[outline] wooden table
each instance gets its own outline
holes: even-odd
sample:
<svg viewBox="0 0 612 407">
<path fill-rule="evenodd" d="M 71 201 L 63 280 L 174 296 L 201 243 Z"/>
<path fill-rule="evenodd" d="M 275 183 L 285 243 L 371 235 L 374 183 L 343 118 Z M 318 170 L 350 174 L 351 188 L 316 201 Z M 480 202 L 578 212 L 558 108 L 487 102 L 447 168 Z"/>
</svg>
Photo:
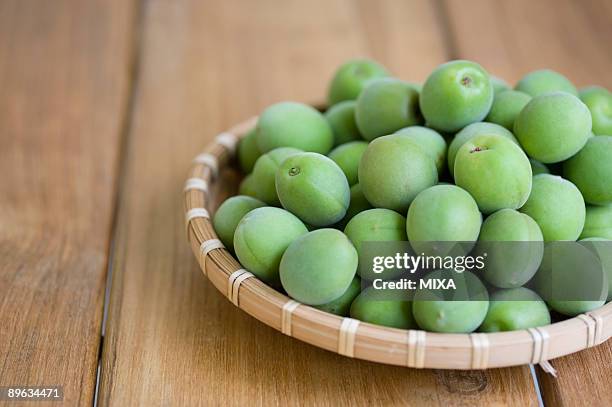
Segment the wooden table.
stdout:
<svg viewBox="0 0 612 407">
<path fill-rule="evenodd" d="M 612 3 L 608 1 L 519 1 L 455 0 L 441 1 L 308 0 L 145 1 L 129 0 L 3 0 L 0 11 L 0 385 L 64 385 L 66 405 L 92 405 L 96 392 L 97 372 L 100 365 L 99 404 L 111 405 L 388 405 L 538 405 L 538 394 L 529 367 L 470 372 L 418 370 L 391 367 L 344 358 L 285 337 L 234 308 L 201 274 L 185 240 L 181 190 L 191 157 L 219 132 L 278 100 L 320 101 L 333 69 L 350 56 L 369 56 L 379 60 L 402 79 L 420 81 L 439 63 L 454 58 L 475 59 L 495 74 L 513 82 L 530 70 L 548 66 L 566 74 L 579 86 L 597 83 L 612 89 Z M 553 362 L 560 378 L 538 373 L 542 398 L 547 405 L 611 405 L 612 342 Z"/>
</svg>

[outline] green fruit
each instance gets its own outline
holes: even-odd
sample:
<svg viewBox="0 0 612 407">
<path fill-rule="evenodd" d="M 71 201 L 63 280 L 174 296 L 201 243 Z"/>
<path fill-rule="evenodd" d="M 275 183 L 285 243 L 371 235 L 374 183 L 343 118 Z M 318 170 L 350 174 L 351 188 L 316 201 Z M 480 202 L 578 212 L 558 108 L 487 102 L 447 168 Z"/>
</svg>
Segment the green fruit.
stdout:
<svg viewBox="0 0 612 407">
<path fill-rule="evenodd" d="M 361 141 L 353 141 L 340 145 L 331 151 L 328 156 L 341 168 L 345 175 L 350 186 L 358 183 L 358 169 L 360 160 L 368 145 L 368 143 Z"/>
<path fill-rule="evenodd" d="M 525 107 L 516 118 L 514 126 L 514 133 L 526 153 L 531 157 L 545 164 L 558 162 L 568 159 L 582 149 L 590 135 L 592 126 L 591 115 L 586 105 L 575 96 L 562 92 L 555 92 L 541 95 L 533 98 Z"/>
<path fill-rule="evenodd" d="M 534 176 L 540 174 L 549 174 L 550 172 L 549 168 L 545 165 L 536 160 L 532 159 L 529 159 L 532 170 L 532 173 Z"/>
<path fill-rule="evenodd" d="M 254 165 L 257 160 L 261 155 L 261 152 L 260 152 L 256 142 L 256 132 L 254 128 L 245 136 L 241 139 L 238 145 L 238 149 L 237 153 L 240 166 L 243 172 L 246 174 L 250 173 L 253 169 Z"/>
<path fill-rule="evenodd" d="M 238 191 L 239 195 L 244 195 L 254 197 L 258 197 L 258 189 L 254 178 L 252 174 L 249 174 L 243 178 L 239 185 Z"/>
<path fill-rule="evenodd" d="M 351 305 L 356 297 L 360 294 L 361 290 L 361 279 L 356 276 L 352 281 L 346 291 L 338 298 L 332 301 L 325 304 L 314 306 L 318 309 L 330 313 L 341 316 L 348 316 L 349 314 Z"/>
<path fill-rule="evenodd" d="M 348 222 L 357 214 L 372 208 L 371 204 L 367 200 L 363 194 L 360 184 L 354 184 L 350 189 L 350 203 L 348 208 L 344 217 L 335 227 L 343 231 Z"/>
<path fill-rule="evenodd" d="M 455 132 L 469 124 L 483 120 L 490 110 L 493 100 L 493 88 L 488 74 L 480 65 L 469 61 L 457 60 L 440 65 L 431 73 L 423 86 L 420 98 L 420 108 L 428 126 L 440 131 Z"/>
<path fill-rule="evenodd" d="M 376 291 L 371 287 L 362 292 L 354 301 L 350 310 L 350 317 L 369 323 L 401 329 L 411 329 L 416 327 L 412 313 L 412 306 L 410 301 L 406 301 L 376 298 Z"/>
<path fill-rule="evenodd" d="M 546 242 L 563 240 L 574 241 L 578 239 L 585 223 L 585 205 L 583 197 L 574 184 L 558 176 L 547 174 L 541 174 L 533 177 L 533 183 L 531 193 L 527 201 L 520 211 L 528 215 L 538 223 Z"/>
<path fill-rule="evenodd" d="M 510 85 L 504 80 L 498 77 L 494 76 L 490 76 L 490 78 L 494 93 L 494 95 L 507 91 L 511 89 Z"/>
<path fill-rule="evenodd" d="M 320 305 L 328 303 L 338 298 L 346 292 L 355 275 L 358 262 L 357 252 L 346 236 L 340 231 L 333 229 L 320 229 L 308 233 L 295 240 L 287 249 L 282 257 L 280 265 L 280 278 L 283 287 L 290 296 L 300 302 L 311 305 Z"/>
<path fill-rule="evenodd" d="M 457 153 L 460 147 L 469 140 L 477 136 L 484 135 L 497 135 L 502 136 L 514 142 L 518 145 L 518 142 L 512 133 L 502 126 L 493 123 L 481 122 L 474 123 L 467 126 L 457 133 L 450 144 L 448 150 L 448 165 L 451 175 L 454 175 L 454 165 Z"/>
<path fill-rule="evenodd" d="M 599 205 L 612 204 L 612 136 L 599 136 L 589 138 L 585 146 L 574 156 L 565 162 L 563 168 L 564 176 L 578 187 L 587 203 Z"/>
<path fill-rule="evenodd" d="M 362 136 L 367 140 L 372 140 L 378 137 L 388 135 L 404 127 L 419 124 L 422 120 L 419 110 L 418 103 L 419 94 L 417 90 L 410 84 L 400 80 L 391 78 L 377 79 L 368 84 L 358 98 L 355 113 L 356 122 Z"/>
<path fill-rule="evenodd" d="M 334 147 L 351 141 L 362 140 L 362 138 L 357 127 L 355 119 L 355 112 L 356 102 L 351 100 L 352 101 L 344 101 L 330 107 L 324 114 L 332 129 L 334 137 Z"/>
<path fill-rule="evenodd" d="M 437 183 L 438 175 L 434 161 L 423 149 L 408 138 L 396 135 L 391 135 L 378 138 L 371 142 L 362 157 L 358 171 L 358 177 L 364 196 L 373 206 L 391 209 L 404 214 L 410 203 L 419 192 Z"/>
<path fill-rule="evenodd" d="M 280 201 L 276 192 L 275 179 L 276 173 L 282 162 L 289 157 L 302 151 L 298 149 L 287 147 L 275 149 L 261 156 L 256 162 L 249 182 L 252 185 L 248 185 L 252 193 L 247 194 L 255 197 L 273 206 L 280 206 Z"/>
<path fill-rule="evenodd" d="M 396 212 L 386 209 L 370 209 L 356 215 L 349 221 L 344 230 L 346 235 L 354 245 L 360 257 L 364 256 L 364 251 L 362 245 L 363 242 L 383 242 L 406 241 L 406 218 Z M 358 273 L 364 278 L 371 280 L 380 277 L 373 273 L 364 274 L 364 268 L 359 267 Z M 389 277 L 388 273 L 385 277 Z"/>
<path fill-rule="evenodd" d="M 487 290 L 475 275 L 469 272 L 458 273 L 453 270 L 444 270 L 431 272 L 426 276 L 426 280 L 447 279 L 455 281 L 456 290 L 430 289 L 421 288 L 416 291 L 413 304 L 413 314 L 418 326 L 427 331 L 447 333 L 469 333 L 475 331 L 484 320 L 489 306 Z"/>
<path fill-rule="evenodd" d="M 609 239 L 595 237 L 579 240 L 583 245 L 596 253 L 601 262 L 602 268 L 606 273 L 608 282 L 608 292 L 607 301 L 612 301 L 612 241 Z"/>
<path fill-rule="evenodd" d="M 471 242 L 477 240 L 482 222 L 482 216 L 475 201 L 465 190 L 453 185 L 437 185 L 424 190 L 415 198 L 408 211 L 406 226 L 408 239 L 412 247 L 417 253 L 436 254 L 447 254 L 445 253 L 437 253 L 436 242 Z"/>
<path fill-rule="evenodd" d="M 612 205 L 607 205 L 605 206 L 587 206 L 586 209 L 585 222 L 584 227 L 580 236 L 581 239 L 593 237 L 598 237 L 612 240 Z"/>
<path fill-rule="evenodd" d="M 598 86 L 592 86 L 581 90 L 579 94 L 580 98 L 586 105 L 590 111 L 592 116 L 592 130 L 595 135 L 605 135 L 612 136 L 612 93 L 606 89 Z"/>
<path fill-rule="evenodd" d="M 485 120 L 489 122 L 498 124 L 512 131 L 515 120 L 518 115 L 531 99 L 531 96 L 525 93 L 518 91 L 507 91 L 499 94 L 496 94 L 490 111 Z"/>
<path fill-rule="evenodd" d="M 294 215 L 280 208 L 268 207 L 261 207 L 248 212 L 239 223 L 234 234 L 234 249 L 241 264 L 260 279 L 273 286 L 279 286 L 279 265 L 282 255 L 290 244 L 299 237 L 307 233 L 306 226 Z"/>
<path fill-rule="evenodd" d="M 592 250 L 592 243 L 574 242 L 554 242 L 546 244 L 542 264 L 532 281 L 535 289 L 553 310 L 565 315 L 573 316 L 596 309 L 603 305 L 608 295 L 608 287 L 607 272 L 602 269 L 601 261 L 596 251 Z"/>
<path fill-rule="evenodd" d="M 280 102 L 265 109 L 259 118 L 256 129 L 256 141 L 261 152 L 265 153 L 280 147 L 293 147 L 298 149 L 326 154 L 331 150 L 334 140 L 332 129 L 323 115 L 313 107 L 295 102 Z"/>
<path fill-rule="evenodd" d="M 534 97 L 547 93 L 561 91 L 569 93 L 577 96 L 578 94 L 576 87 L 564 76 L 554 71 L 546 69 L 534 71 L 527 74 L 519 81 L 515 87 L 516 90 L 521 91 Z"/>
<path fill-rule="evenodd" d="M 481 229 L 477 249 L 477 253 L 487 253 L 487 258 L 483 275 L 484 279 L 491 284 L 500 288 L 515 288 L 524 285 L 535 275 L 541 262 L 544 248 L 542 231 L 533 219 L 526 215 L 511 209 L 503 209 L 489 216 L 484 222 Z"/>
<path fill-rule="evenodd" d="M 446 159 L 447 144 L 445 140 L 437 131 L 421 126 L 411 126 L 399 130 L 394 134 L 406 137 L 412 140 L 417 144 L 422 147 L 423 150 L 430 155 L 435 162 L 439 174 L 443 172 Z"/>
<path fill-rule="evenodd" d="M 249 212 L 254 209 L 267 205 L 263 202 L 249 196 L 245 196 L 237 195 L 229 198 L 222 203 L 214 214 L 213 221 L 213 225 L 216 232 L 220 239 L 227 248 L 233 249 L 233 241 L 236 228 L 241 219 Z"/>
<path fill-rule="evenodd" d="M 520 330 L 525 329 L 548 325 L 551 323 L 550 314 L 545 302 L 534 292 L 526 288 L 516 288 L 501 290 L 494 293 L 491 297 L 488 311 L 484 321 L 478 331 L 487 332 L 494 332 Z"/>
<path fill-rule="evenodd" d="M 315 153 L 300 153 L 291 156 L 282 162 L 276 173 L 276 189 L 282 206 L 296 215 L 305 222 L 314 226 L 324 226 L 334 224 L 343 218 L 349 205 L 350 195 L 350 189 L 345 175 L 335 162 L 325 156 Z"/>
<path fill-rule="evenodd" d="M 345 100 L 356 100 L 367 82 L 373 79 L 385 77 L 389 76 L 388 71 L 381 65 L 374 61 L 365 59 L 352 60 L 345 63 L 337 70 L 330 84 L 328 95 L 328 102 L 330 106 Z"/>
<path fill-rule="evenodd" d="M 516 209 L 521 207 L 526 202 L 531 190 L 532 180 L 531 166 L 527 157 L 518 145 L 503 137 L 492 135 L 474 137 L 462 145 L 457 154 L 454 169 L 454 176 L 457 185 L 465 189 L 473 196 L 482 212 L 488 214 L 504 208 Z"/>
</svg>

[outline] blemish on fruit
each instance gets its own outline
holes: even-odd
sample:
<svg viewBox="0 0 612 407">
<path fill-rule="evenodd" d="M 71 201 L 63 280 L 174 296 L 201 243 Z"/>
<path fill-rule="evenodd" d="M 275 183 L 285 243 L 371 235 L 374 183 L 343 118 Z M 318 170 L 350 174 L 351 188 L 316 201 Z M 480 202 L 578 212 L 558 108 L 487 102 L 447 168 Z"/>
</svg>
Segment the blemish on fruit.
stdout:
<svg viewBox="0 0 612 407">
<path fill-rule="evenodd" d="M 471 152 L 469 153 L 473 153 L 482 151 L 486 151 L 488 149 L 485 147 L 475 147 L 469 151 Z"/>
<path fill-rule="evenodd" d="M 299 174 L 300 172 L 300 168 L 298 167 L 292 167 L 291 169 L 290 167 L 289 173 L 288 171 L 289 176 L 295 176 Z"/>
<path fill-rule="evenodd" d="M 466 87 L 469 87 L 472 83 L 472 79 L 468 76 L 464 76 L 461 80 L 461 84 Z"/>
</svg>

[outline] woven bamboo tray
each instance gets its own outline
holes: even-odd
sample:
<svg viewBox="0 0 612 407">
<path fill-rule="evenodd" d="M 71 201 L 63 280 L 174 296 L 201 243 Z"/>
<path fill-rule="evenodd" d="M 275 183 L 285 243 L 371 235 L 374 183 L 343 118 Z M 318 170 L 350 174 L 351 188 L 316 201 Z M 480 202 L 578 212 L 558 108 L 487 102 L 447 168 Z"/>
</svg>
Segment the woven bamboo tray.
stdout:
<svg viewBox="0 0 612 407">
<path fill-rule="evenodd" d="M 217 136 L 207 148 L 195 158 L 184 188 L 185 214 L 188 240 L 203 272 L 217 289 L 238 307 L 259 320 L 285 334 L 315 346 L 347 356 L 381 363 L 419 368 L 454 369 L 478 369 L 540 363 L 548 372 L 555 373 L 548 360 L 576 352 L 603 343 L 612 336 L 612 302 L 601 308 L 574 318 L 539 328 L 501 333 L 444 334 L 389 328 L 340 317 L 296 302 L 266 285 L 244 269 L 219 240 L 212 225 L 209 208 L 216 198 L 212 188 L 219 179 L 220 172 L 229 165 L 240 138 L 253 128 L 258 118 L 254 117 Z"/>
</svg>

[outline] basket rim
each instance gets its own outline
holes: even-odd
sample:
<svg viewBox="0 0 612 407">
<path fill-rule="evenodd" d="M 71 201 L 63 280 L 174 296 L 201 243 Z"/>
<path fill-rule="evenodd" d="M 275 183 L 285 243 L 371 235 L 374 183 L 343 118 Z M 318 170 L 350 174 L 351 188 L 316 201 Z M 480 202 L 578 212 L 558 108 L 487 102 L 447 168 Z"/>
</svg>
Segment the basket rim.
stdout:
<svg viewBox="0 0 612 407">
<path fill-rule="evenodd" d="M 590 312 L 542 327 L 523 330 L 492 333 L 450 334 L 385 327 L 331 314 L 297 302 L 268 286 L 244 269 L 220 241 L 212 225 L 211 213 L 207 208 L 214 198 L 209 189 L 217 183 L 219 171 L 227 167 L 236 151 L 239 140 L 255 127 L 257 117 L 255 116 L 219 134 L 194 160 L 183 193 L 188 240 L 203 272 L 213 284 L 237 306 L 262 322 L 288 335 L 315 346 L 347 356 L 382 363 L 420 368 L 455 369 L 478 369 L 513 366 L 534 363 L 548 364 L 547 360 L 567 355 L 606 342 L 612 335 L 612 302 Z"/>
</svg>

